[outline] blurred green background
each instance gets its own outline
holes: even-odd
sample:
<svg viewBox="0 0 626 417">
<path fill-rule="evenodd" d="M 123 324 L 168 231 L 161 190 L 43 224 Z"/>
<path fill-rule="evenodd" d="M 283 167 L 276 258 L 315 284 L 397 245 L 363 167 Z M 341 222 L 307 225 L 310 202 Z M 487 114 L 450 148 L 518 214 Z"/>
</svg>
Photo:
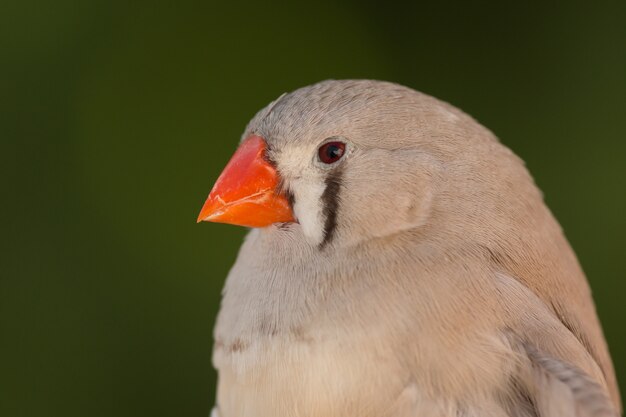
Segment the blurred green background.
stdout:
<svg viewBox="0 0 626 417">
<path fill-rule="evenodd" d="M 449 101 L 475 116 L 524 158 L 574 246 L 589 277 L 622 385 L 626 387 L 625 277 L 626 219 L 626 2 L 450 2 L 380 3 L 356 1 L 295 3 L 178 1 L 166 2 L 4 0 L 0 6 L 0 126 L 3 199 L 0 280 L 0 417 L 66 416 L 208 416 L 214 394 L 215 374 L 210 365 L 211 331 L 223 283 L 245 231 L 231 226 L 194 223 L 213 182 L 230 156 L 248 119 L 260 108 L 283 92 L 327 78 L 376 78 L 399 82 Z"/>
</svg>

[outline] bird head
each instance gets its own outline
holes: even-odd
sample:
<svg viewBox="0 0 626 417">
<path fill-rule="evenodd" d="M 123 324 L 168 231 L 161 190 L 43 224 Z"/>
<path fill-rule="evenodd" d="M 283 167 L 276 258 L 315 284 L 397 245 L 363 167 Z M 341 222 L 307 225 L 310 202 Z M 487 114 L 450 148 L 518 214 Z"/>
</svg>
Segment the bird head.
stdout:
<svg viewBox="0 0 626 417">
<path fill-rule="evenodd" d="M 285 94 L 260 111 L 248 124 L 238 149 L 218 179 L 197 220 L 209 221 L 276 230 L 299 228 L 309 244 L 320 246 L 357 244 L 364 240 L 386 237 L 407 231 L 423 231 L 434 222 L 444 223 L 447 214 L 464 211 L 454 209 L 458 202 L 471 200 L 472 193 L 481 187 L 468 183 L 479 177 L 472 170 L 480 171 L 480 164 L 489 163 L 480 154 L 495 156 L 487 150 L 497 144 L 495 155 L 513 156 L 497 142 L 491 133 L 458 109 L 431 97 L 393 83 L 363 80 L 329 80 Z M 455 202 L 447 197 L 450 187 L 454 187 Z"/>
</svg>

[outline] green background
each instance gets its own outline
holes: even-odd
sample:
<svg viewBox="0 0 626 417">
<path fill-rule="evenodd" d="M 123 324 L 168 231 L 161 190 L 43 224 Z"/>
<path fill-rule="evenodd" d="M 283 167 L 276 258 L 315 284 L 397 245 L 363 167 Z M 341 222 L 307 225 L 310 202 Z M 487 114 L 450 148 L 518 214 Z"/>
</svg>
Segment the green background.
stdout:
<svg viewBox="0 0 626 417">
<path fill-rule="evenodd" d="M 260 108 L 283 92 L 327 78 L 376 78 L 399 82 L 449 101 L 476 117 L 523 157 L 564 228 L 589 277 L 622 385 L 626 387 L 625 277 L 626 219 L 626 2 L 586 2 L 419 2 L 412 5 L 355 1 L 292 3 L 240 2 L 4 1 L 0 4 L 0 118 L 2 202 L 2 238 L 0 242 L 0 413 L 1 417 L 207 416 L 213 401 L 215 374 L 210 365 L 211 331 L 223 283 L 245 231 L 232 226 L 194 223 L 201 205 L 233 150 L 247 121 Z"/>
</svg>

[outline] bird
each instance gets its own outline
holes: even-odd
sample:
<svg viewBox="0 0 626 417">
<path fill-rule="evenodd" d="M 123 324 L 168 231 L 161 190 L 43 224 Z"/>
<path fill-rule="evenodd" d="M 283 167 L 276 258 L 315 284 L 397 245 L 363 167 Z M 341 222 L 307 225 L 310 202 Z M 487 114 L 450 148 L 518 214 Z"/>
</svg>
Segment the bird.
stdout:
<svg viewBox="0 0 626 417">
<path fill-rule="evenodd" d="M 371 80 L 327 80 L 284 94 L 259 111 L 246 126 L 238 148 L 219 176 L 197 219 L 250 228 L 225 283 L 215 329 L 212 361 L 219 374 L 213 417 L 616 417 L 621 415 L 621 402 L 614 369 L 585 274 L 554 215 L 548 209 L 524 162 L 475 119 L 448 103 L 396 83 Z"/>
</svg>

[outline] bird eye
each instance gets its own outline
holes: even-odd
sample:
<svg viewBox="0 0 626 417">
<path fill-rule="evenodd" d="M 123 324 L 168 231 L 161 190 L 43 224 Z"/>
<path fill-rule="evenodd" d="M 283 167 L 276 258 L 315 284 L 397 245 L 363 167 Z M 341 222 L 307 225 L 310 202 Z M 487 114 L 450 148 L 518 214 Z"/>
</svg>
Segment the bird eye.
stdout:
<svg viewBox="0 0 626 417">
<path fill-rule="evenodd" d="M 345 153 L 346 144 L 342 142 L 335 141 L 333 142 L 329 142 L 324 144 L 319 148 L 318 153 L 320 161 L 326 164 L 332 164 L 336 162 L 342 158 Z"/>
</svg>

